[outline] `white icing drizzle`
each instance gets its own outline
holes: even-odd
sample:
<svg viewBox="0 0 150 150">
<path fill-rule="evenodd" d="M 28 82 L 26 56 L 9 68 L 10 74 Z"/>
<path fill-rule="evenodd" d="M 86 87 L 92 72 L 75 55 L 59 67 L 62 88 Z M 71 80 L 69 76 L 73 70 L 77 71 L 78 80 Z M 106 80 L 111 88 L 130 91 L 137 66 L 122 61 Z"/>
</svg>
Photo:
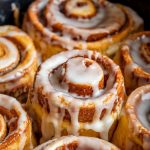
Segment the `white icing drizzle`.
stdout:
<svg viewBox="0 0 150 150">
<path fill-rule="evenodd" d="M 111 66 L 110 70 L 104 71 L 104 74 L 109 73 L 109 77 L 106 84 L 105 88 L 101 90 L 98 95 L 87 98 L 79 98 L 61 90 L 57 89 L 53 85 L 49 80 L 49 75 L 54 69 L 63 64 L 72 58 L 75 57 L 81 57 L 81 61 L 86 54 L 89 57 L 87 58 L 92 60 L 92 56 L 94 55 L 96 61 L 99 57 L 99 59 L 106 59 L 106 56 L 103 56 L 98 53 L 92 51 L 88 51 L 82 50 L 83 51 L 75 50 L 63 52 L 52 57 L 43 63 L 40 70 L 37 74 L 35 85 L 35 93 L 37 92 L 38 88 L 42 87 L 44 96 L 48 99 L 48 107 L 50 108 L 50 112 L 47 116 L 43 116 L 42 121 L 42 129 L 43 139 L 48 140 L 53 136 L 46 133 L 52 132 L 52 128 L 48 128 L 48 124 L 50 127 L 50 123 L 52 123 L 54 128 L 55 133 L 54 136 L 57 137 L 61 136 L 61 127 L 65 113 L 65 109 L 68 110 L 71 117 L 71 125 L 67 127 L 67 131 L 69 134 L 78 135 L 78 132 L 81 126 L 85 129 L 90 129 L 100 133 L 101 138 L 108 140 L 108 133 L 113 123 L 118 117 L 121 107 L 122 107 L 123 99 L 119 97 L 117 91 L 119 85 L 124 87 L 123 80 L 116 82 L 115 75 L 120 71 L 119 67 L 115 64 L 111 60 L 107 58 L 107 63 Z M 81 82 L 85 83 L 89 76 L 89 82 L 93 84 L 93 82 L 97 81 L 98 77 L 97 75 L 100 74 L 99 76 L 101 79 L 101 72 L 103 72 L 101 66 L 98 67 L 97 64 L 100 65 L 102 64 L 94 62 L 92 67 L 96 67 L 97 69 L 96 73 L 90 71 L 85 75 L 84 73 L 85 79 L 81 80 L 80 78 L 76 78 L 75 74 L 78 72 L 78 70 L 74 70 L 76 73 L 72 75 L 69 71 L 69 77 L 76 82 Z M 82 106 L 87 106 L 90 104 L 94 104 L 96 110 L 92 122 L 80 123 L 78 120 L 80 108 Z M 122 101 L 119 105 L 117 103 L 117 110 L 113 113 L 111 112 L 114 105 L 115 101 Z M 100 120 L 99 118 L 104 108 L 107 110 L 105 116 Z M 32 103 L 38 103 L 38 99 L 33 98 Z M 96 81 L 92 80 L 92 73 Z M 65 101 L 66 105 L 62 102 L 62 97 Z M 78 69 L 84 69 L 80 65 Z M 76 69 L 69 66 L 70 67 L 67 69 Z M 57 113 L 59 109 L 62 113 Z M 72 79 L 73 75 L 76 79 Z M 74 58 L 75 62 L 76 64 L 76 59 Z M 45 105 L 42 109 L 44 110 Z M 107 101 L 106 103 L 106 99 L 108 99 Z"/>
<path fill-rule="evenodd" d="M 25 36 L 27 35 L 23 32 L 11 31 L 7 33 L 7 36 L 11 37 L 18 36 Z"/>
<path fill-rule="evenodd" d="M 145 59 L 141 57 L 140 53 L 140 49 L 143 43 L 144 44 L 150 43 L 150 37 L 146 36 L 147 35 L 143 35 L 139 37 L 136 38 L 138 39 L 132 40 L 127 40 L 126 43 L 130 48 L 130 52 L 133 60 L 133 62 L 134 60 L 133 65 L 136 64 L 140 66 L 141 68 L 142 66 L 142 69 L 149 73 L 150 73 L 150 63 L 146 63 L 143 59 Z"/>
<path fill-rule="evenodd" d="M 27 138 L 27 137 L 24 133 L 23 135 L 22 133 L 21 138 L 19 145 L 19 150 L 23 150 L 24 149 Z"/>
<path fill-rule="evenodd" d="M 97 38 L 97 34 L 102 36 L 102 39 L 106 38 L 111 41 L 112 34 L 113 35 L 121 30 L 126 23 L 126 15 L 132 19 L 128 18 L 133 22 L 133 29 L 130 30 L 134 30 L 137 29 L 141 26 L 142 22 L 142 19 L 134 12 L 128 8 L 124 7 L 126 11 L 124 11 L 119 7 L 118 6 L 107 1 L 103 2 L 99 1 L 92 1 L 95 3 L 96 15 L 88 19 L 78 18 L 69 18 L 64 14 L 61 12 L 59 7 L 62 2 L 64 2 L 64 0 L 57 1 L 39 0 L 38 2 L 34 2 L 29 9 L 29 12 L 34 13 L 36 18 L 34 21 L 33 18 L 28 18 L 31 20 L 26 21 L 25 25 L 27 29 L 26 29 L 31 35 L 34 40 L 38 35 L 37 33 L 36 35 L 37 30 L 34 28 L 41 28 L 42 26 L 42 32 L 43 32 L 45 36 L 43 40 L 44 40 L 44 42 L 40 42 L 40 47 L 42 47 L 44 43 L 48 44 L 59 45 L 65 49 L 71 50 L 77 47 L 80 47 L 77 45 L 81 45 L 82 49 L 85 49 L 87 46 L 87 41 L 90 36 L 93 35 Z M 48 25 L 44 25 L 41 20 L 44 18 L 40 18 L 40 14 L 42 10 L 46 10 L 46 15 L 45 13 L 47 21 Z M 59 32 L 53 30 L 53 26 L 58 23 L 61 24 L 62 28 L 63 29 L 59 29 Z M 74 5 L 70 5 L 67 9 L 69 11 L 73 6 Z M 110 42 L 110 46 L 113 42 Z M 38 22 L 39 20 L 38 25 L 37 24 L 37 20 Z M 101 39 L 101 38 L 96 39 L 98 40 Z M 71 2 L 74 4 L 74 1 Z M 74 40 L 74 38 L 76 39 L 78 40 Z M 33 15 L 29 16 L 30 17 Z M 110 35 L 109 37 L 107 36 Z M 35 31 L 35 35 L 34 34 Z"/>
<path fill-rule="evenodd" d="M 123 12 L 117 7 L 110 3 L 106 3 L 104 9 L 99 2 L 97 4 L 99 7 L 95 16 L 89 19 L 84 19 L 78 18 L 80 19 L 74 19 L 68 18 L 63 14 L 61 13 L 59 9 L 59 5 L 61 4 L 61 0 L 59 3 L 60 4 L 54 2 L 50 4 L 47 16 L 47 20 L 50 20 L 50 26 L 60 23 L 63 25 L 63 34 L 76 34 L 81 36 L 84 42 L 85 41 L 86 41 L 89 36 L 89 35 L 98 34 L 96 33 L 105 34 L 109 34 L 120 29 L 120 27 L 124 24 L 125 20 L 125 16 Z M 108 17 L 107 18 L 107 19 L 104 18 Z M 89 29 L 90 27 L 90 31 Z"/>
<path fill-rule="evenodd" d="M 112 144 L 103 140 L 91 137 L 89 138 L 90 137 L 86 137 L 78 136 L 80 137 L 72 136 L 65 136 L 67 137 L 63 137 L 53 140 L 49 141 L 35 148 L 34 150 L 55 150 L 60 147 L 65 145 L 65 150 L 69 150 L 68 145 L 74 142 L 77 142 L 78 144 L 78 148 L 77 146 L 76 150 L 83 150 L 87 149 L 94 150 L 110 150 L 115 149 L 113 150 L 118 150 L 118 148 Z"/>
<path fill-rule="evenodd" d="M 20 104 L 16 99 L 9 96 L 8 96 L 1 94 L 0 95 L 0 106 L 5 108 L 9 110 L 14 110 L 12 109 L 16 110 L 19 115 L 19 118 L 17 124 L 17 128 L 12 132 L 8 134 L 10 135 L 6 135 L 8 136 L 4 139 L 3 143 L 5 140 L 6 142 L 8 138 L 12 135 L 16 133 L 19 133 L 21 137 L 22 140 L 20 141 L 21 143 L 20 142 L 20 147 L 24 146 L 26 142 L 26 135 L 24 135 L 24 133 L 25 131 L 28 118 L 27 119 L 27 114 L 23 109 Z M 9 121 L 14 121 L 15 117 L 13 120 L 13 117 L 12 120 Z M 22 150 L 21 148 L 20 150 Z"/>
<path fill-rule="evenodd" d="M 96 86 L 98 86 L 97 83 L 98 83 L 100 78 L 103 76 L 103 72 L 100 66 L 96 62 L 92 61 L 91 62 L 88 58 L 84 58 L 81 57 L 77 58 L 73 58 L 68 60 L 67 63 L 67 68 L 66 73 L 67 79 L 73 82 L 83 84 L 88 84 L 93 85 L 91 84 L 96 84 Z M 88 61 L 92 63 L 89 67 L 86 67 L 85 63 L 87 62 L 85 61 Z M 94 80 L 93 78 L 94 76 Z M 82 78 L 83 77 L 85 78 Z"/>
<path fill-rule="evenodd" d="M 144 93 L 141 98 L 141 101 L 137 109 L 137 112 L 139 119 L 143 125 L 144 126 L 150 130 L 150 120 L 148 120 L 148 115 L 150 115 L 150 92 L 148 93 Z"/>
</svg>

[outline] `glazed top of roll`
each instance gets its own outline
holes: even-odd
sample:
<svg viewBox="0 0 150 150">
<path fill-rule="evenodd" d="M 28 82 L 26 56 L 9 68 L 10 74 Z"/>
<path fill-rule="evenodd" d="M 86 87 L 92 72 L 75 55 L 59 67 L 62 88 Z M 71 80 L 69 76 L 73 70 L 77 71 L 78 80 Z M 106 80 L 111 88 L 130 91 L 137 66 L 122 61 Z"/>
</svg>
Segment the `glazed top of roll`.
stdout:
<svg viewBox="0 0 150 150">
<path fill-rule="evenodd" d="M 142 20 L 138 17 L 136 13 L 131 10 L 126 8 L 122 9 L 117 5 L 104 0 L 58 0 L 39 0 L 34 2 L 30 7 L 28 13 L 29 16 L 32 21 L 33 25 L 35 25 L 36 29 L 47 35 L 51 38 L 51 42 L 59 46 L 61 40 L 61 45 L 65 48 L 69 49 L 73 49 L 75 46 L 75 41 L 79 42 L 84 41 L 97 41 L 104 38 L 110 37 L 116 34 L 129 24 L 132 24 L 130 30 L 131 31 L 136 28 L 138 28 L 142 24 Z M 131 20 L 130 21 L 129 16 L 131 16 Z M 67 46 L 66 43 L 70 43 Z M 83 45 L 86 46 L 86 44 Z M 84 48 L 86 47 L 81 47 Z"/>
<path fill-rule="evenodd" d="M 78 131 L 77 130 L 79 125 L 78 118 L 80 107 L 92 106 L 96 107 L 94 109 L 95 115 L 93 115 L 93 124 L 85 124 L 86 128 L 93 129 L 98 132 L 103 131 L 101 135 L 104 139 L 108 139 L 108 131 L 119 111 L 124 100 L 124 83 L 120 68 L 110 59 L 106 56 L 104 56 L 97 52 L 84 50 L 74 50 L 62 52 L 48 59 L 41 65 L 37 74 L 34 87 L 37 98 L 35 98 L 35 102 L 38 98 L 38 103 L 52 115 L 50 115 L 55 121 L 55 114 L 57 114 L 57 111 L 52 105 L 68 110 L 72 119 L 73 124 L 76 124 L 73 130 L 74 135 L 76 135 Z M 41 92 L 41 94 L 45 97 L 41 100 L 39 92 Z M 85 122 L 90 121 L 85 118 L 80 121 Z M 102 119 L 105 123 L 105 124 L 101 122 Z M 62 111 L 62 119 L 64 114 Z M 57 133 L 59 134 L 59 130 L 57 129 Z M 115 113 L 115 115 L 109 115 Z"/>
<path fill-rule="evenodd" d="M 144 143 L 143 142 L 143 147 L 148 148 L 149 148 L 150 136 L 150 85 L 147 85 L 140 87 L 136 89 L 136 90 L 132 92 L 127 101 L 125 108 L 130 120 L 130 124 L 132 129 L 133 129 L 133 134 L 137 135 L 136 136 L 140 135 L 141 139 L 143 139 Z"/>
<path fill-rule="evenodd" d="M 15 98 L 1 94 L 0 95 L 0 149 L 5 149 L 7 146 L 7 148 L 11 145 L 13 145 L 16 141 L 16 146 L 18 147 L 17 143 L 18 145 L 19 143 L 19 149 L 23 149 L 25 145 L 27 139 L 26 138 L 27 136 L 25 132 L 29 126 L 30 125 L 30 121 L 28 116 L 27 115 L 27 114 L 23 109 L 21 105 Z"/>
<path fill-rule="evenodd" d="M 35 150 L 62 150 L 60 149 L 69 150 L 89 150 L 87 149 L 92 150 L 119 150 L 118 148 L 110 143 L 103 140 L 91 137 L 86 137 L 78 136 L 80 137 L 72 136 L 67 136 L 65 137 L 61 137 L 61 138 L 50 141 L 47 142 L 41 145 L 34 149 Z"/>
<path fill-rule="evenodd" d="M 144 32 L 138 33 L 130 36 L 123 44 L 122 48 L 121 49 L 124 54 L 127 63 L 129 64 L 128 69 L 130 70 L 132 68 L 139 68 L 140 71 L 144 74 L 150 77 L 150 32 L 146 31 Z"/>
<path fill-rule="evenodd" d="M 30 38 L 23 32 L 19 29 L 15 27 L 11 26 L 1 26 L 0 29 L 0 83 L 3 83 L 20 79 L 21 77 L 25 75 L 29 68 L 35 60 L 36 56 L 36 52 L 33 44 Z"/>
<path fill-rule="evenodd" d="M 72 51 L 62 52 L 48 59 L 41 65 L 38 73 L 36 78 L 35 87 L 39 85 L 44 85 L 44 87 L 45 91 L 54 93 L 54 97 L 56 93 L 57 94 L 61 96 L 62 94 L 67 97 L 68 96 L 77 99 L 76 101 L 87 102 L 84 100 L 95 100 L 101 96 L 105 95 L 111 91 L 113 93 L 116 88 L 120 85 L 124 86 L 123 82 L 122 75 L 121 75 L 119 66 L 117 65 L 110 59 L 106 56 L 101 55 L 100 53 L 91 51 L 83 50 L 70 50 Z M 117 78 L 118 76 L 120 80 L 119 84 Z M 75 89 L 77 88 L 81 89 L 78 91 Z"/>
</svg>

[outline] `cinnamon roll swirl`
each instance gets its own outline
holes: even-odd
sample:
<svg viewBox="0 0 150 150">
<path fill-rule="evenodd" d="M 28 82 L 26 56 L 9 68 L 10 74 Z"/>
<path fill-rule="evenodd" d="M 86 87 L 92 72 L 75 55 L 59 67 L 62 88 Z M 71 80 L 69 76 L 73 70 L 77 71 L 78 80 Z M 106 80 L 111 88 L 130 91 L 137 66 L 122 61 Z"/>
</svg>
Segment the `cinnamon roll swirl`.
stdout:
<svg viewBox="0 0 150 150">
<path fill-rule="evenodd" d="M 119 124 L 115 132 L 113 139 L 113 143 L 114 143 L 119 147 L 124 150 L 150 150 L 150 85 L 146 85 L 141 87 L 140 87 L 133 92 L 131 94 L 128 99 L 126 104 L 124 108 L 124 113 L 123 113 L 119 122 Z"/>
<path fill-rule="evenodd" d="M 121 49 L 117 55 L 116 54 L 115 60 L 120 66 L 122 70 L 125 80 L 125 84 L 128 95 L 129 94 L 135 89 L 140 86 L 145 85 L 150 83 L 150 32 L 142 32 L 140 33 L 139 33 L 132 35 L 122 44 Z"/>
<path fill-rule="evenodd" d="M 117 147 L 110 143 L 106 141 L 99 139 L 90 137 L 86 137 L 78 136 L 80 137 L 72 136 L 65 136 L 67 137 L 63 137 L 53 140 L 49 141 L 41 145 L 34 149 L 35 150 L 66 150 L 64 149 L 71 150 L 120 150 Z"/>
<path fill-rule="evenodd" d="M 102 53 L 110 55 L 115 52 L 118 48 L 118 43 L 132 32 L 139 30 L 142 26 L 143 22 L 141 18 L 131 9 L 120 5 L 113 4 L 107 1 L 101 0 L 96 1 L 94 0 L 48 0 L 36 0 L 30 7 L 27 13 L 25 18 L 23 27 L 26 32 L 31 36 L 35 43 L 36 47 L 39 51 L 44 59 L 59 52 L 63 50 L 80 49 L 86 49 L 97 50 Z"/>
<path fill-rule="evenodd" d="M 29 89 L 32 85 L 34 77 L 37 67 L 37 58 L 35 49 L 33 44 L 30 38 L 23 32 L 17 28 L 12 26 L 1 26 L 0 29 L 0 93 L 4 93 L 12 96 L 17 98 L 19 101 L 24 102 L 26 99 L 28 92 Z"/>
<path fill-rule="evenodd" d="M 83 50 L 72 50 L 70 51 L 62 52 L 46 60 L 41 66 L 37 74 L 34 86 L 33 95 L 30 96 L 28 103 L 29 108 L 34 119 L 36 123 L 37 121 L 38 133 L 40 129 L 42 136 L 41 142 L 51 139 L 53 137 L 59 137 L 63 135 L 67 135 L 71 134 L 76 135 L 80 135 L 98 137 L 107 140 L 111 138 L 113 132 L 123 104 L 125 95 L 124 90 L 124 84 L 123 77 L 119 68 L 115 63 L 106 56 L 102 56 L 102 55 L 96 52 Z"/>
<path fill-rule="evenodd" d="M 31 131 L 31 123 L 29 118 L 27 114 L 23 109 L 21 105 L 16 99 L 6 95 L 0 94 L 0 149 L 3 150 L 28 150 L 32 148 Z"/>
</svg>

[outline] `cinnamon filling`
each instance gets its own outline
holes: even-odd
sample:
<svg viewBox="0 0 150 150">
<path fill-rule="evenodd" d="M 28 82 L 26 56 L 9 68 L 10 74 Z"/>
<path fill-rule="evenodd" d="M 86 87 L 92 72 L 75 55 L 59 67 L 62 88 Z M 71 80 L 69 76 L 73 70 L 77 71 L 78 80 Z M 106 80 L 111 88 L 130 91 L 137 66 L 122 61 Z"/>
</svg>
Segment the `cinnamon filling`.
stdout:
<svg viewBox="0 0 150 150">
<path fill-rule="evenodd" d="M 76 142 L 72 142 L 72 143 L 58 147 L 57 146 L 56 150 L 67 150 L 65 149 L 72 150 L 78 150 L 76 149 L 81 150 L 81 149 L 76 148 L 78 147 L 78 143 Z"/>
<path fill-rule="evenodd" d="M 77 2 L 76 6 L 77 4 L 77 7 L 79 7 L 87 6 L 87 3 L 85 2 Z"/>
<path fill-rule="evenodd" d="M 50 81 L 56 89 L 66 90 L 66 92 L 68 92 L 72 94 L 73 96 L 82 98 L 86 98 L 94 96 L 96 96 L 100 93 L 98 91 L 104 87 L 104 77 L 103 70 L 100 65 L 96 62 L 87 58 L 77 57 L 69 59 L 66 63 L 65 63 L 57 68 L 54 72 L 54 73 L 50 75 Z"/>
<path fill-rule="evenodd" d="M 15 110 L 13 110 L 9 111 L 9 110 L 5 108 L 0 106 L 0 142 L 4 141 L 4 140 L 7 136 L 9 134 L 14 131 L 17 127 L 18 116 Z"/>
<path fill-rule="evenodd" d="M 62 146 L 56 148 L 56 150 L 67 150 L 65 149 L 70 150 L 95 150 L 95 148 L 92 148 L 92 146 L 87 145 L 89 146 L 85 145 L 80 146 L 78 142 L 75 141 L 71 143 L 66 145 L 65 144 Z"/>
<path fill-rule="evenodd" d="M 129 51 L 133 60 L 133 67 L 134 65 L 135 64 L 136 64 L 141 67 L 141 69 L 145 71 L 146 72 L 150 73 L 150 37 L 144 34 L 143 34 L 141 35 L 140 35 L 135 38 L 134 37 L 128 40 L 127 39 L 127 44 L 129 48 Z"/>
<path fill-rule="evenodd" d="M 142 45 L 140 49 L 142 49 L 140 51 L 141 55 L 146 63 L 150 63 L 150 43 L 146 43 L 142 44 Z"/>
</svg>

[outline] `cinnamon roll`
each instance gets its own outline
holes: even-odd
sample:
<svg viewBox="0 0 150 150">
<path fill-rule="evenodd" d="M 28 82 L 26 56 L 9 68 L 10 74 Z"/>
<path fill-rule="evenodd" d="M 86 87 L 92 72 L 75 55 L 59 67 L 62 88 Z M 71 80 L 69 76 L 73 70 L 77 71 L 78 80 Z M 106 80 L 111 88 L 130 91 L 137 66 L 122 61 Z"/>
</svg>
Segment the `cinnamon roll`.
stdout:
<svg viewBox="0 0 150 150">
<path fill-rule="evenodd" d="M 86 137 L 78 136 L 80 137 L 72 136 L 65 136 L 67 137 L 63 137 L 53 140 L 49 141 L 41 145 L 34 149 L 35 150 L 66 150 L 64 149 L 71 150 L 120 150 L 117 147 L 110 143 L 106 141 L 99 139 L 90 137 Z"/>
<path fill-rule="evenodd" d="M 119 122 L 119 124 L 114 134 L 113 139 L 113 143 L 114 143 L 119 147 L 124 150 L 150 150 L 150 85 L 147 85 L 140 87 L 133 92 L 131 94 L 128 99 L 126 104 L 124 108 L 124 111 Z"/>
<path fill-rule="evenodd" d="M 33 44 L 30 38 L 23 32 L 19 29 L 15 27 L 11 26 L 1 26 L 0 29 L 0 93 L 7 94 L 17 98 L 18 100 L 22 102 L 26 101 L 27 96 L 29 88 L 31 87 L 33 82 L 35 73 L 37 68 L 37 58 L 35 49 Z"/>
<path fill-rule="evenodd" d="M 55 54 L 63 50 L 80 49 L 86 49 L 97 50 L 102 53 L 107 53 L 105 54 L 112 55 L 118 48 L 118 43 L 126 37 L 132 32 L 138 31 L 142 28 L 143 20 L 132 10 L 124 6 L 111 3 L 105 0 L 97 0 L 99 1 L 91 0 L 61 0 L 57 1 L 53 0 L 36 0 L 29 8 L 25 18 L 23 28 L 33 39 L 37 49 L 41 54 L 43 59 Z"/>
<path fill-rule="evenodd" d="M 130 36 L 122 45 L 120 50 L 116 56 L 115 58 L 116 64 L 117 62 L 120 66 L 122 70 L 125 80 L 125 84 L 128 95 L 129 94 L 135 89 L 140 86 L 145 85 L 150 83 L 150 32 L 142 32 Z"/>
<path fill-rule="evenodd" d="M 16 99 L 6 95 L 0 94 L 0 149 L 3 150 L 28 150 L 32 148 L 31 131 L 31 123 L 29 118 L 27 114 L 23 109 L 21 105 Z"/>
<path fill-rule="evenodd" d="M 62 52 L 46 60 L 40 67 L 36 77 L 33 91 L 30 95 L 28 102 L 28 106 L 32 116 L 37 124 L 37 132 L 39 132 L 39 129 L 42 135 L 41 142 L 46 141 L 54 137 L 59 137 L 63 135 L 70 135 L 68 134 L 90 136 L 101 138 L 107 140 L 111 138 L 113 132 L 123 104 L 125 95 L 124 90 L 124 83 L 120 68 L 111 60 L 107 56 L 103 56 L 97 52 L 82 50 L 72 50 L 70 51 Z"/>
</svg>

